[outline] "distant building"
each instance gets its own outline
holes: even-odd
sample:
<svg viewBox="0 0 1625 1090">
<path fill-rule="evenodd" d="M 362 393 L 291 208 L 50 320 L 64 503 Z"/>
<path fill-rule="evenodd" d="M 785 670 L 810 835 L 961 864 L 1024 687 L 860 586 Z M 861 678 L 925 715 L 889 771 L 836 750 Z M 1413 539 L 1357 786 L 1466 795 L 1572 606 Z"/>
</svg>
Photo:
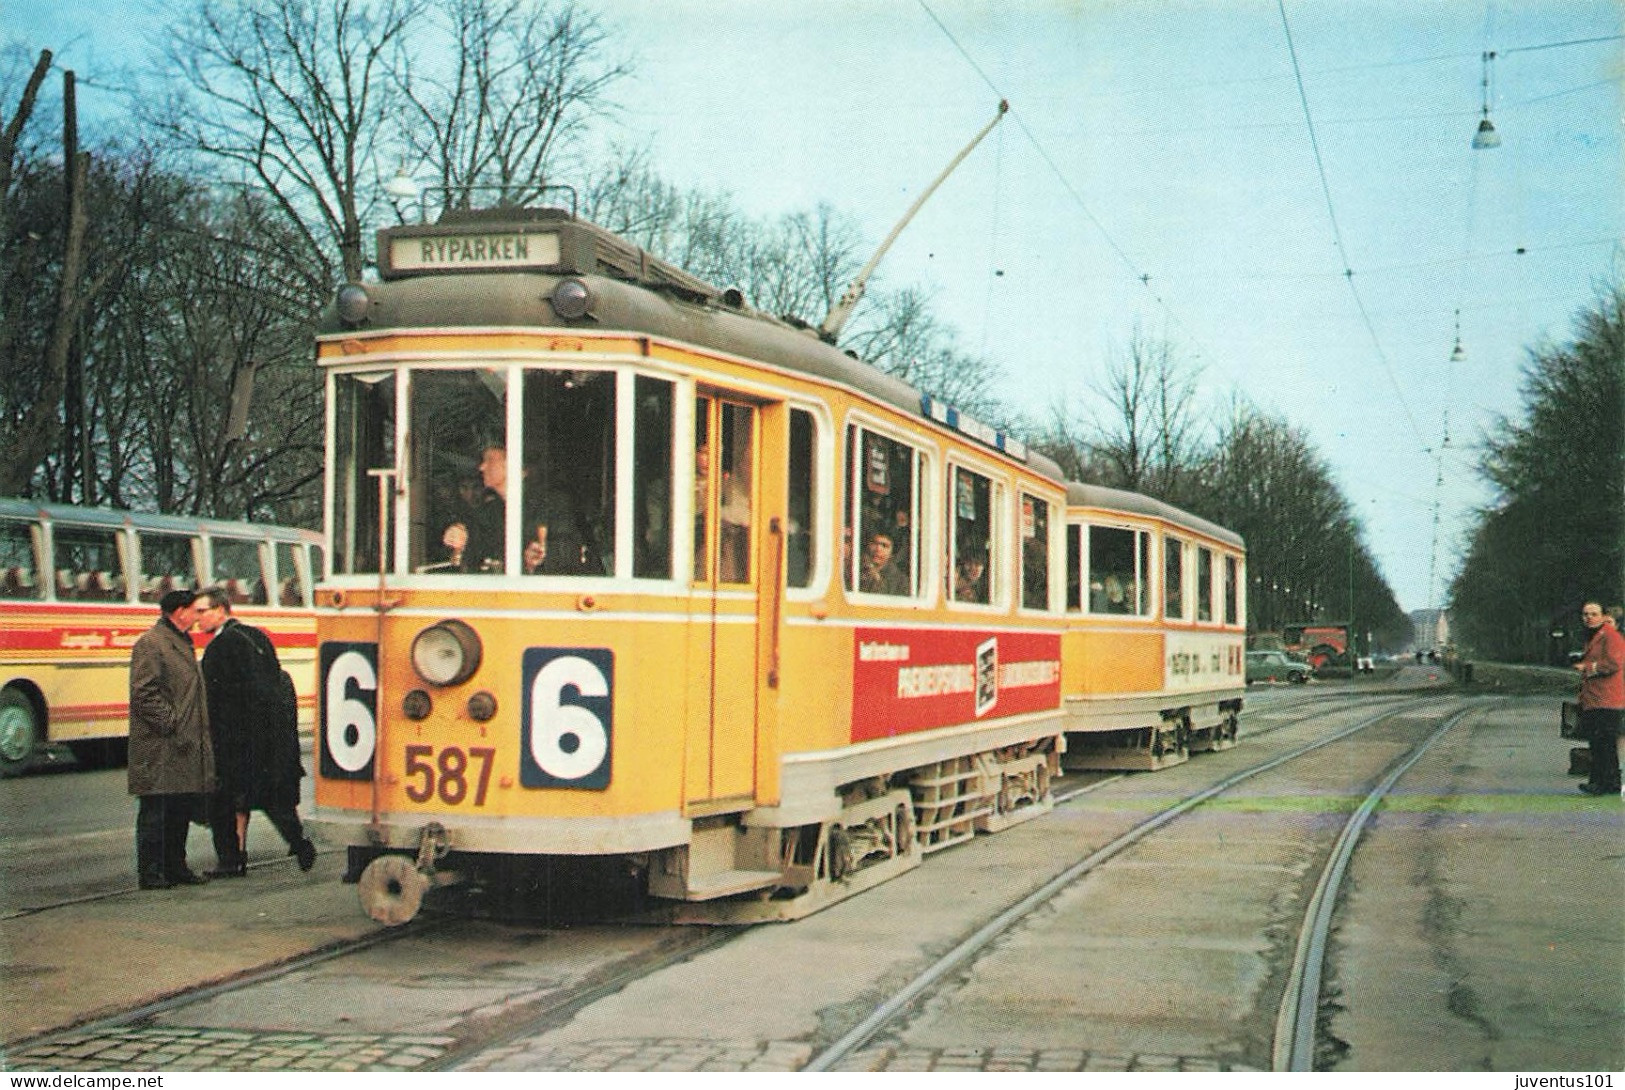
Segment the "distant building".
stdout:
<svg viewBox="0 0 1625 1090">
<path fill-rule="evenodd" d="M 1435 609 L 1412 610 L 1409 615 L 1413 628 L 1413 645 L 1418 650 L 1425 651 L 1443 648 L 1450 643 L 1450 628 L 1448 611 Z"/>
</svg>

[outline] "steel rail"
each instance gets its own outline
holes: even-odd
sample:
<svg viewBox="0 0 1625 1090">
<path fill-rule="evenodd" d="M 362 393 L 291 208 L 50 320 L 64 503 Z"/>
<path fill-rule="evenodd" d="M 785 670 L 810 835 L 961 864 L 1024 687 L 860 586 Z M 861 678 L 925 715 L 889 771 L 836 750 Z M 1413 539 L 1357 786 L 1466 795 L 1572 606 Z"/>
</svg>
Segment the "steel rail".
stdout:
<svg viewBox="0 0 1625 1090">
<path fill-rule="evenodd" d="M 951 973 L 1055 895 L 1135 843 L 1222 792 L 1306 754 L 1335 743 L 1427 701 L 1422 701 L 1400 708 L 1392 708 L 1226 778 L 1137 825 L 1058 874 L 989 921 L 969 937 L 959 943 L 812 1060 L 802 1070 L 827 1071 L 858 1050 L 947 974 Z"/>
<path fill-rule="evenodd" d="M 1277 1018 L 1272 1055 L 1272 1069 L 1276 1071 L 1308 1072 L 1313 1070 L 1317 1018 L 1326 952 L 1331 922 L 1348 864 L 1373 812 L 1397 782 L 1437 742 L 1469 716 L 1482 710 L 1467 707 L 1449 718 L 1411 752 L 1397 761 L 1345 822 L 1309 902 Z"/>
</svg>

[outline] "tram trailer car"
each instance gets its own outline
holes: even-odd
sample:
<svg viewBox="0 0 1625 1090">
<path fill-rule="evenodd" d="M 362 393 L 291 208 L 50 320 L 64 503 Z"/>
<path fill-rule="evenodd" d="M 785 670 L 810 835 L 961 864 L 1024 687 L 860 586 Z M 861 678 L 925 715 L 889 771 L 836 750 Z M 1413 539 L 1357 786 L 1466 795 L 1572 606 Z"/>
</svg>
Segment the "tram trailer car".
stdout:
<svg viewBox="0 0 1625 1090">
<path fill-rule="evenodd" d="M 548 856 L 624 860 L 680 920 L 727 923 L 796 918 L 916 866 L 927 853 L 1046 811 L 1068 739 L 1062 648 L 1073 639 L 1065 603 L 1068 490 L 1055 464 L 820 341 L 564 212 L 466 212 L 379 233 L 380 282 L 345 286 L 317 336 L 329 403 L 327 498 L 331 571 L 318 596 L 320 696 L 315 821 L 346 848 L 365 910 L 385 924 L 412 919 L 429 887 Z"/>
<path fill-rule="evenodd" d="M 1245 546 L 1241 536 L 1159 500 L 1136 493 L 1071 482 L 1067 502 L 1067 630 L 1062 647 L 1068 768 L 1155 770 L 1185 761 L 1191 753 L 1231 748 L 1236 742 L 1245 686 Z"/>
</svg>

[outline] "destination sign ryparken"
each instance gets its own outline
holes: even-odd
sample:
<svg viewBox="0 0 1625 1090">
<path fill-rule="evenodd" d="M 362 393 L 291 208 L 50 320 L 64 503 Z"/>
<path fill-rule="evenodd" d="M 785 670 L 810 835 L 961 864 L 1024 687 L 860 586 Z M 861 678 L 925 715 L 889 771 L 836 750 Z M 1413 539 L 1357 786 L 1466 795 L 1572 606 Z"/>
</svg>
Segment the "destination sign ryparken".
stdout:
<svg viewBox="0 0 1625 1090">
<path fill-rule="evenodd" d="M 390 267 L 397 272 L 483 268 L 514 268 L 556 266 L 561 258 L 558 234 L 551 232 L 495 232 L 392 238 L 390 248 Z"/>
</svg>

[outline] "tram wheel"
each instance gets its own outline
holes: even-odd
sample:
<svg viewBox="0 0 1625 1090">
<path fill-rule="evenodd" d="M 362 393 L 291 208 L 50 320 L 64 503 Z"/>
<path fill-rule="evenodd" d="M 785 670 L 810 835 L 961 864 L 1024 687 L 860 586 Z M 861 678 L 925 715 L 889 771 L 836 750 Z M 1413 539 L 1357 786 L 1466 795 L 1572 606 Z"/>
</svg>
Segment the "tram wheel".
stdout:
<svg viewBox="0 0 1625 1090">
<path fill-rule="evenodd" d="M 38 713 L 32 701 L 22 692 L 15 688 L 0 689 L 0 776 L 9 777 L 19 775 L 30 765 L 40 738 L 40 725 Z"/>
</svg>

